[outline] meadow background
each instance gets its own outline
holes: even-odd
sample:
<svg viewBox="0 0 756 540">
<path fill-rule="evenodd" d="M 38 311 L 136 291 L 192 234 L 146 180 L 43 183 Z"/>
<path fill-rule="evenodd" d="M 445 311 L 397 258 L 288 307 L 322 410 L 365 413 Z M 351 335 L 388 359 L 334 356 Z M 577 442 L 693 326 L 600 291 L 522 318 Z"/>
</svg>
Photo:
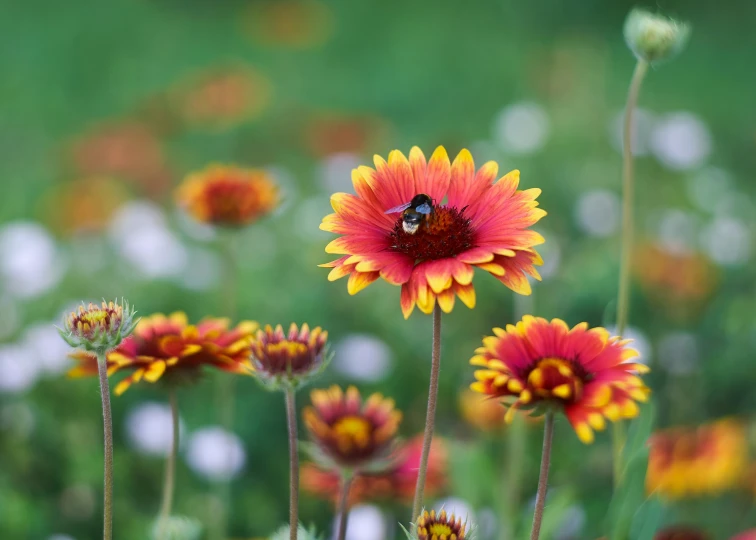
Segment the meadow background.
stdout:
<svg viewBox="0 0 756 540">
<path fill-rule="evenodd" d="M 521 169 L 521 187 L 542 187 L 541 206 L 549 213 L 535 228 L 545 236 L 543 278 L 530 298 L 518 298 L 491 277 L 477 274 L 478 307 L 471 311 L 460 305 L 445 318 L 437 434 L 449 440 L 449 482 L 436 503 L 473 511 L 482 540 L 498 537 L 496 498 L 507 482 L 502 472 L 507 428 L 484 432 L 464 420 L 459 397 L 473 377 L 468 361 L 483 335 L 526 312 L 594 325 L 613 325 L 619 260 L 620 116 L 634 62 L 622 39 L 622 21 L 633 4 L 623 1 L 449 2 L 118 0 L 100 3 L 44 1 L 4 4 L 0 21 L 0 179 L 0 537 L 4 539 L 95 539 L 101 531 L 102 433 L 97 379 L 66 379 L 68 349 L 51 326 L 79 300 L 126 297 L 142 315 L 183 310 L 193 320 L 220 313 L 220 264 L 215 233 L 176 211 L 172 191 L 185 175 L 215 161 L 270 169 L 286 199 L 275 215 L 243 231 L 238 245 L 242 284 L 238 300 L 240 317 L 266 323 L 306 322 L 328 329 L 337 356 L 316 386 L 350 383 L 394 397 L 406 415 L 400 432 L 407 438 L 423 430 L 430 352 L 431 319 L 417 312 L 406 322 L 401 315 L 398 289 L 380 281 L 351 298 L 344 282 L 327 283 L 324 247 L 332 236 L 317 229 L 334 191 L 351 191 L 350 170 L 392 150 L 420 146 L 427 154 L 442 143 L 452 156 L 467 146 L 478 164 L 494 158 L 502 171 Z M 629 333 L 650 366 L 658 426 L 693 425 L 728 416 L 750 425 L 756 405 L 756 269 L 754 265 L 756 140 L 754 3 L 669 0 L 657 7 L 692 22 L 692 39 L 681 57 L 650 72 L 642 89 L 636 141 L 637 243 Z M 218 432 L 212 375 L 179 395 L 184 440 L 177 472 L 176 512 L 207 520 L 218 507 L 211 484 L 219 475 L 232 474 L 231 538 L 266 537 L 287 519 L 286 423 L 281 395 L 264 392 L 252 378 L 238 381 L 237 417 L 232 436 Z M 165 396 L 151 385 L 138 385 L 113 400 L 115 431 L 115 528 L 120 539 L 144 538 L 157 511 L 169 434 Z M 596 538 L 602 534 L 611 486 L 610 434 L 585 447 L 561 418 L 557 423 L 547 518 L 557 523 L 553 538 Z M 755 525 L 756 469 L 725 493 L 666 503 L 664 522 L 694 524 L 721 538 Z M 397 538 L 396 522 L 408 520 L 404 506 L 367 503 L 355 517 L 365 524 L 351 540 Z M 523 512 L 536 487 L 541 432 L 528 427 Z M 330 503 L 304 493 L 300 518 L 329 533 L 333 512 Z M 235 450 L 231 469 L 217 457 L 229 443 Z"/>
</svg>

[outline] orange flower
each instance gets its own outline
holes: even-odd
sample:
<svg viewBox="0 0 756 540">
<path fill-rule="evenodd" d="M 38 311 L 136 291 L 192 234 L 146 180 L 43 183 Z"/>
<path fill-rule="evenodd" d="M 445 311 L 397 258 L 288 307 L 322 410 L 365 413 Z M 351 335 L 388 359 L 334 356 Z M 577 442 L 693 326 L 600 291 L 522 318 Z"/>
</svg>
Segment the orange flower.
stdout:
<svg viewBox="0 0 756 540">
<path fill-rule="evenodd" d="M 448 516 L 445 510 L 441 510 L 438 514 L 433 510 L 429 511 L 424 511 L 417 519 L 416 528 L 417 540 L 465 540 L 465 531 L 467 524 L 462 522 L 462 517 L 456 518 L 454 514 Z"/>
<path fill-rule="evenodd" d="M 174 381 L 191 380 L 198 375 L 201 367 L 205 365 L 234 373 L 248 374 L 251 364 L 249 359 L 252 337 L 258 326 L 254 321 L 244 321 L 229 331 L 228 319 L 206 319 L 196 325 L 189 325 L 185 313 L 177 312 L 167 317 L 160 313 L 140 320 L 132 336 L 107 355 L 109 375 L 122 370 L 133 370 L 132 374 L 120 382 L 115 388 L 115 393 L 119 395 L 126 391 L 131 384 L 143 380 L 154 383 L 161 379 Z M 81 363 L 69 372 L 70 376 L 94 375 L 97 371 L 94 356 L 84 353 L 75 353 L 70 356 Z"/>
<path fill-rule="evenodd" d="M 64 328 L 59 330 L 60 335 L 70 346 L 89 351 L 97 352 L 102 354 L 118 346 L 122 340 L 131 334 L 138 323 L 134 318 L 135 311 L 129 307 L 129 303 L 107 302 L 103 301 L 100 307 L 90 302 L 88 306 L 81 305 L 77 310 L 70 313 L 64 320 Z M 97 373 L 96 362 L 93 373 Z"/>
<path fill-rule="evenodd" d="M 489 272 L 515 292 L 528 295 L 531 290 L 526 274 L 540 278 L 534 266 L 543 262 L 533 247 L 543 242 L 541 235 L 528 229 L 547 213 L 536 207 L 540 189 L 518 190 L 520 171 L 512 171 L 497 181 L 498 164 L 487 162 L 476 173 L 472 155 L 463 149 L 451 165 L 445 148 L 438 147 L 428 162 L 420 149 L 414 146 L 408 159 L 398 150 L 392 151 L 387 162 L 379 156 L 374 157 L 376 169 L 363 166 L 353 171 L 352 179 L 357 195 L 338 193 L 330 198 L 335 213 L 324 218 L 320 229 L 342 235 L 327 245 L 326 253 L 343 254 L 341 258 L 321 266 L 332 268 L 328 278 L 332 281 L 349 275 L 348 293 L 355 294 L 380 277 L 392 284 L 401 286 L 401 308 L 406 319 L 417 305 L 423 313 L 431 313 L 437 301 L 443 311 L 451 312 L 457 295 L 471 309 L 475 304 L 475 293 L 472 283 L 475 266 Z M 432 198 L 434 209 L 413 232 L 405 231 L 402 213 L 385 213 L 399 206 L 409 204 L 418 193 Z"/>
<path fill-rule="evenodd" d="M 374 500 L 400 500 L 411 504 L 414 493 L 422 450 L 423 438 L 421 434 L 400 445 L 390 461 L 391 465 L 387 470 L 376 472 L 359 472 L 354 477 L 349 496 L 349 504 L 353 505 L 363 501 Z M 330 470 L 324 470 L 309 462 L 302 469 L 302 485 L 304 489 L 314 494 L 332 501 L 337 505 L 340 492 L 341 478 L 338 472 Z M 446 483 L 447 455 L 446 447 L 442 439 L 434 438 L 431 447 L 427 471 L 425 492 L 428 497 L 440 493 Z"/>
<path fill-rule="evenodd" d="M 323 43 L 328 37 L 332 30 L 332 15 L 329 7 L 326 3 L 316 0 L 270 0 L 251 4 L 251 10 L 245 20 L 249 35 L 262 44 L 271 45 L 287 46 L 293 48 L 307 48 Z"/>
<path fill-rule="evenodd" d="M 232 166 L 210 165 L 205 170 L 190 174 L 177 191 L 177 202 L 199 221 L 220 226 L 236 227 L 251 224 L 275 209 L 279 202 L 279 194 L 277 186 L 265 171 L 257 169 L 244 169 Z"/>
<path fill-rule="evenodd" d="M 200 125 L 222 129 L 226 129 L 258 117 L 268 103 L 270 94 L 270 83 L 261 75 L 251 68 L 245 67 L 218 69 L 203 73 L 179 92 L 180 108 L 179 112 L 184 121 L 191 125 Z"/>
<path fill-rule="evenodd" d="M 476 428 L 485 431 L 493 431 L 501 428 L 505 423 L 505 410 L 497 400 L 488 398 L 470 390 L 466 390 L 460 394 L 459 399 L 460 410 L 465 421 Z"/>
<path fill-rule="evenodd" d="M 739 420 L 727 418 L 693 429 L 673 428 L 655 433 L 649 440 L 650 448 L 646 485 L 647 491 L 672 500 L 705 494 L 718 494 L 740 485 L 747 466 L 748 448 L 745 428 Z"/>
<path fill-rule="evenodd" d="M 363 403 L 359 391 L 351 385 L 345 393 L 336 385 L 326 390 L 315 390 L 311 392 L 312 407 L 306 407 L 303 414 L 305 424 L 314 442 L 325 457 L 336 466 L 358 469 L 363 468 L 387 457 L 391 450 L 402 415 L 400 411 L 394 410 L 394 401 L 376 393 L 372 395 Z"/>
<path fill-rule="evenodd" d="M 251 347 L 254 368 L 255 372 L 262 380 L 275 386 L 283 384 L 297 387 L 322 368 L 325 364 L 327 349 L 326 345 L 328 333 L 317 327 L 311 330 L 307 324 L 303 324 L 300 331 L 296 324 L 291 323 L 288 334 L 284 334 L 281 324 L 274 329 L 268 324 L 264 330 L 258 330 L 256 338 Z"/>
<path fill-rule="evenodd" d="M 470 363 L 483 368 L 475 372 L 476 382 L 471 385 L 472 390 L 494 397 L 508 399 L 507 420 L 511 419 L 517 409 L 544 404 L 557 407 L 563 411 L 583 443 L 591 443 L 594 438 L 593 430 L 602 430 L 605 426 L 604 417 L 613 421 L 637 416 L 640 411 L 635 401 L 646 401 L 650 391 L 636 374 L 649 371 L 646 366 L 628 361 L 639 354 L 626 346 L 628 341 L 612 336 L 603 328 L 588 328 L 587 323 L 581 323 L 570 329 L 564 321 L 555 318 L 550 322 L 542 318 L 526 316 L 516 325 L 507 325 L 506 329 L 494 328 L 495 336 L 486 337 Z"/>
<path fill-rule="evenodd" d="M 321 157 L 339 153 L 349 153 L 360 154 L 364 152 L 369 145 L 381 143 L 386 137 L 388 126 L 386 122 L 380 118 L 373 116 L 359 116 L 334 113 L 319 113 L 309 120 L 305 129 L 306 144 L 308 149 L 316 156 Z"/>
<path fill-rule="evenodd" d="M 41 211 L 54 230 L 59 231 L 63 234 L 72 234 L 86 232 L 101 232 L 108 224 L 113 214 L 128 198 L 126 191 L 122 183 L 106 177 L 88 177 L 70 182 L 59 184 L 45 194 L 41 206 Z"/>
</svg>

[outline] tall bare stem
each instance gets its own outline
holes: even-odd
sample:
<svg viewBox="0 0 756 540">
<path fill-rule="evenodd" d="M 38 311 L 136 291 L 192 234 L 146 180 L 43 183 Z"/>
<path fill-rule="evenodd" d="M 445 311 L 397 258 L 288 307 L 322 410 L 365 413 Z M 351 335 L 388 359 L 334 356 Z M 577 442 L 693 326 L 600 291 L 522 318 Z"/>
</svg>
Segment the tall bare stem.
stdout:
<svg viewBox="0 0 756 540">
<path fill-rule="evenodd" d="M 295 390 L 289 386 L 285 391 L 285 395 L 289 443 L 290 467 L 290 510 L 289 514 L 290 532 L 290 540 L 297 540 L 298 528 L 298 509 L 299 475 L 298 444 L 297 433 L 297 423 L 295 401 Z"/>
<path fill-rule="evenodd" d="M 105 352 L 99 352 L 97 355 L 97 362 L 103 414 L 104 438 L 104 513 L 103 540 L 112 540 L 113 535 L 113 437 L 112 418 L 106 356 Z"/>
<path fill-rule="evenodd" d="M 432 359 L 427 407 L 426 420 L 421 458 L 414 498 L 411 521 L 417 518 L 422 508 L 429 456 L 430 452 L 434 429 L 440 366 L 441 330 L 441 310 L 437 303 L 433 311 Z"/>
<path fill-rule="evenodd" d="M 161 538 L 163 535 L 163 529 L 167 521 L 171 514 L 175 487 L 175 469 L 179 444 L 179 419 L 177 397 L 175 388 L 170 388 L 169 393 L 169 399 L 172 421 L 172 442 L 171 449 L 166 462 L 164 482 L 159 524 Z"/>
<path fill-rule="evenodd" d="M 621 255 L 616 321 L 618 335 L 623 335 L 626 329 L 629 314 L 630 276 L 634 230 L 633 210 L 634 202 L 634 185 L 632 144 L 634 111 L 637 105 L 640 89 L 648 68 L 648 63 L 640 58 L 636 65 L 629 89 L 624 116 L 623 145 L 623 193 L 622 216 Z M 613 470 L 615 487 L 621 483 L 622 478 L 622 453 L 626 437 L 623 424 L 618 422 L 613 424 L 612 436 L 613 450 Z"/>
<path fill-rule="evenodd" d="M 344 540 L 345 538 L 348 520 L 348 498 L 353 478 L 352 473 L 344 473 L 343 477 L 338 511 L 339 521 L 336 539 L 339 540 Z"/>
<path fill-rule="evenodd" d="M 544 430 L 544 437 L 536 502 L 530 540 L 538 540 L 539 538 L 547 492 L 549 470 L 552 446 L 554 419 L 554 413 L 550 411 L 545 415 Z"/>
</svg>

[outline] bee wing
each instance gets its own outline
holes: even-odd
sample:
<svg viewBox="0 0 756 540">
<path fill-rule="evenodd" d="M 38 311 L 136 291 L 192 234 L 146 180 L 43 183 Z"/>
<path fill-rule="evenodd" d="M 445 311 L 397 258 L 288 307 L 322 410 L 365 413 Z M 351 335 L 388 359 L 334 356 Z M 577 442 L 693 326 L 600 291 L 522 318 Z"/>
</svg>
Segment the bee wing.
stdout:
<svg viewBox="0 0 756 540">
<path fill-rule="evenodd" d="M 432 209 L 431 205 L 427 203 L 422 203 L 424 204 L 419 205 L 416 209 L 417 212 L 428 215 L 432 213 Z"/>
<path fill-rule="evenodd" d="M 386 211 L 385 210 L 385 214 L 389 214 L 402 212 L 411 206 L 411 202 L 407 203 L 403 204 L 390 209 Z"/>
</svg>

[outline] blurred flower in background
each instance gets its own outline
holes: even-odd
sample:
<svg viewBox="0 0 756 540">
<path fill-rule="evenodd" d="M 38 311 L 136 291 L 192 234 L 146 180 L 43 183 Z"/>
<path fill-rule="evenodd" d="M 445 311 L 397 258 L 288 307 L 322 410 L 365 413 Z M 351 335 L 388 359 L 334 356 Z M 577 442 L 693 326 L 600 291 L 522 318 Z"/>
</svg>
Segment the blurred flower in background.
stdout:
<svg viewBox="0 0 756 540">
<path fill-rule="evenodd" d="M 463 419 L 469 424 L 483 431 L 491 431 L 501 429 L 505 424 L 505 416 L 506 410 L 497 400 L 489 398 L 471 390 L 465 390 L 459 394 L 459 406 Z"/>
<path fill-rule="evenodd" d="M 500 111 L 495 117 L 493 131 L 494 138 L 499 147 L 506 152 L 512 154 L 529 154 L 540 150 L 548 140 L 550 128 L 549 118 L 544 108 L 534 102 L 520 102 L 508 106 Z"/>
<path fill-rule="evenodd" d="M 71 152 L 75 171 L 83 177 L 114 177 L 133 184 L 137 187 L 139 193 L 154 198 L 159 198 L 169 190 L 172 176 L 162 144 L 158 138 L 147 125 L 135 120 L 123 120 L 107 122 L 92 128 L 89 132 L 74 141 Z"/>
<path fill-rule="evenodd" d="M 240 473 L 246 462 L 246 453 L 242 442 L 237 435 L 229 432 L 218 426 L 208 426 L 195 431 L 190 436 L 186 446 L 186 461 L 190 468 L 197 474 L 215 482 L 234 477 Z"/>
<path fill-rule="evenodd" d="M 212 67 L 191 77 L 185 82 L 179 84 L 173 95 L 178 104 L 176 105 L 179 119 L 189 128 L 228 129 L 257 118 L 267 106 L 271 96 L 271 83 L 262 75 L 250 66 L 241 65 L 233 67 Z"/>
<path fill-rule="evenodd" d="M 63 277 L 67 263 L 55 241 L 46 229 L 37 223 L 29 221 L 18 221 L 5 224 L 0 229 L 0 279 L 5 292 L 13 297 L 25 299 L 33 298 L 41 295 L 57 285 Z"/>
<path fill-rule="evenodd" d="M 715 495 L 742 486 L 747 463 L 748 450 L 745 427 L 738 419 L 726 418 L 709 424 L 691 428 L 672 428 L 654 433 L 649 442 L 650 448 L 646 487 L 647 491 L 671 500 L 704 495 Z"/>
<path fill-rule="evenodd" d="M 702 530 L 694 527 L 682 525 L 676 525 L 668 527 L 656 532 L 654 536 L 654 540 L 710 540 L 711 536 Z"/>
<path fill-rule="evenodd" d="M 134 448 L 142 453 L 155 456 L 164 457 L 168 455 L 172 446 L 172 417 L 170 407 L 166 404 L 148 401 L 141 403 L 128 412 L 126 419 L 126 429 L 129 441 Z M 184 431 L 183 422 L 179 419 L 180 433 Z M 183 440 L 183 436 L 178 439 Z"/>
<path fill-rule="evenodd" d="M 357 115 L 338 112 L 320 112 L 312 115 L 308 120 L 303 132 L 306 147 L 315 157 L 324 157 L 336 154 L 365 154 L 370 148 L 381 147 L 389 129 L 387 122 L 378 117 L 369 115 Z"/>
<path fill-rule="evenodd" d="M 392 352 L 390 346 L 385 342 L 374 336 L 363 334 L 350 334 L 337 342 L 332 367 L 345 377 L 359 381 L 376 382 L 383 380 L 388 376 L 392 368 Z"/>
<path fill-rule="evenodd" d="M 345 540 L 385 540 L 388 530 L 387 521 L 380 509 L 372 505 L 357 505 L 352 508 L 347 518 L 347 522 Z"/>
<path fill-rule="evenodd" d="M 211 366 L 226 371 L 239 374 L 247 374 L 251 364 L 249 359 L 252 337 L 258 326 L 255 322 L 245 320 L 230 330 L 228 319 L 205 319 L 196 325 L 189 324 L 186 315 L 179 311 L 168 316 L 157 314 L 141 319 L 132 337 L 107 355 L 109 374 L 124 370 L 133 370 L 133 373 L 115 385 L 114 394 L 119 395 L 126 391 L 131 384 L 144 380 L 153 384 L 162 379 L 172 384 L 192 383 L 199 377 L 202 366 Z M 83 376 L 96 374 L 96 362 L 93 356 L 82 352 L 77 352 L 70 355 L 80 363 L 69 372 L 69 376 Z"/>
<path fill-rule="evenodd" d="M 332 33 L 333 17 L 331 10 L 327 3 L 317 0 L 264 0 L 250 4 L 242 18 L 245 34 L 255 41 L 262 45 L 273 47 L 299 48 L 303 49 L 313 47 L 324 43 Z"/>
<path fill-rule="evenodd" d="M 211 165 L 203 170 L 190 174 L 176 192 L 177 203 L 199 222 L 226 227 L 238 227 L 251 224 L 274 210 L 279 203 L 278 187 L 264 170 L 256 169 L 243 169 L 235 166 Z"/>
</svg>

